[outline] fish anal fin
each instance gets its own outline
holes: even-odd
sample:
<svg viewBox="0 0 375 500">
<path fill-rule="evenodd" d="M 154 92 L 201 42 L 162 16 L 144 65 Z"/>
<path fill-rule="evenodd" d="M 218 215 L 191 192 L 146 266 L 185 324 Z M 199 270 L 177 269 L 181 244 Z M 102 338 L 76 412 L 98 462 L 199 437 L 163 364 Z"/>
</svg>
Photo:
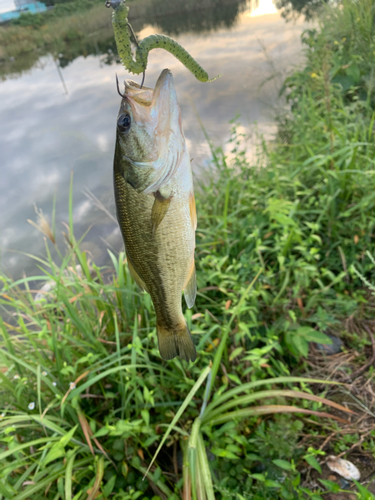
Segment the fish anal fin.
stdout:
<svg viewBox="0 0 375 500">
<path fill-rule="evenodd" d="M 169 208 L 171 198 L 165 198 L 158 192 L 154 193 L 155 199 L 152 208 L 151 214 L 152 230 L 152 234 L 154 235 L 157 229 L 161 223 L 165 216 Z"/>
<path fill-rule="evenodd" d="M 159 349 L 160 354 L 163 359 L 168 360 L 172 359 L 177 356 L 188 361 L 194 361 L 196 358 L 196 351 L 189 328 L 185 322 L 178 326 L 171 329 L 157 323 L 157 330 Z"/>
<path fill-rule="evenodd" d="M 192 265 L 185 285 L 183 289 L 184 291 L 184 296 L 186 304 L 189 309 L 192 308 L 195 302 L 196 294 L 197 293 L 196 276 L 195 263 L 193 258 L 193 260 Z"/>
<path fill-rule="evenodd" d="M 191 221 L 193 228 L 194 232 L 196 230 L 197 226 L 197 220 L 196 207 L 195 198 L 193 193 L 191 193 L 189 197 L 189 205 L 190 211 Z"/>
<path fill-rule="evenodd" d="M 145 283 L 140 277 L 134 268 L 128 256 L 127 255 L 127 260 L 128 266 L 130 273 L 134 280 L 138 285 L 141 289 L 149 293 L 149 291 L 146 284 Z"/>
</svg>

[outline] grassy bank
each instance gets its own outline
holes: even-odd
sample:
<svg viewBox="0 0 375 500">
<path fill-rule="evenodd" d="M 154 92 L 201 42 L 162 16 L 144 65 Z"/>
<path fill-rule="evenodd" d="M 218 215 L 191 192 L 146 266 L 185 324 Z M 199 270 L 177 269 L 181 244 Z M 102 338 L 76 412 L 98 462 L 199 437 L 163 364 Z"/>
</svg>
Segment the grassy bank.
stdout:
<svg viewBox="0 0 375 500">
<path fill-rule="evenodd" d="M 49 52 L 56 53 L 64 47 L 64 43 L 83 37 L 98 30 L 105 28 L 111 28 L 111 16 L 109 11 L 101 4 L 87 11 L 81 11 L 78 9 L 74 14 L 66 16 L 58 17 L 53 22 L 43 23 L 39 26 L 22 26 L 12 25 L 0 27 L 0 59 L 24 57 L 29 54 L 36 51 L 39 57 Z M 61 8 L 67 5 L 61 4 Z"/>
<path fill-rule="evenodd" d="M 375 446 L 371 409 L 366 403 L 366 389 L 374 371 L 370 365 L 374 299 L 362 279 L 374 283 L 375 158 L 372 74 L 375 65 L 366 55 L 368 30 L 374 30 L 374 3 L 344 0 L 343 10 L 329 11 L 319 31 L 306 33 L 307 66 L 287 79 L 284 90 L 292 107 L 289 113 L 279 117 L 279 132 L 274 142 L 260 146 L 256 163 L 249 164 L 236 125 L 232 123 L 232 161 L 225 157 L 222 149 L 212 146 L 214 173 L 197 192 L 198 230 L 196 251 L 198 295 L 195 307 L 185 315 L 197 343 L 198 359 L 193 363 L 160 360 L 156 346 L 155 319 L 149 296 L 139 291 L 129 275 L 123 254 L 111 255 L 113 266 L 99 269 L 80 249 L 75 239 L 70 199 L 70 220 L 66 230 L 67 247 L 56 264 L 49 258 L 49 246 L 53 244 L 53 224 L 47 235 L 45 260 L 38 259 L 41 274 L 15 281 L 2 275 L 0 338 L 0 499 L 177 499 L 335 499 L 344 485 L 321 476 L 326 455 L 344 452 L 351 461 L 353 449 L 374 460 Z M 342 337 L 348 352 L 358 355 L 332 362 L 313 353 L 311 342 L 327 342 L 327 333 Z M 351 493 L 362 499 L 374 498 L 364 485 L 349 485 Z M 313 378 L 345 381 L 346 388 L 336 389 Z M 52 283 L 35 302 L 36 289 L 47 280 Z M 357 415 L 349 414 L 342 405 L 357 401 Z M 151 470 L 143 482 L 144 473 L 155 456 Z M 361 440 L 362 425 L 366 425 L 365 437 Z M 343 78 L 353 78 L 348 87 Z"/>
<path fill-rule="evenodd" d="M 56 4 L 52 10 L 38 14 L 23 14 L 20 18 L 0 27 L 0 77 L 5 78 L 32 68 L 42 56 L 51 55 L 62 65 L 73 57 L 92 54 L 109 54 L 113 47 L 113 35 L 110 10 L 105 9 L 102 2 L 87 0 L 78 0 Z M 166 0 L 139 0 L 130 2 L 130 12 L 129 16 L 133 29 L 137 32 L 147 25 L 156 26 L 162 33 L 174 36 L 184 32 L 201 32 L 231 26 L 246 4 L 245 0 L 192 0 L 188 2 L 181 0 L 170 2 Z"/>
<path fill-rule="evenodd" d="M 30 69 L 44 56 L 51 55 L 58 61 L 61 55 L 68 59 L 72 53 L 76 57 L 93 53 L 97 53 L 97 46 L 104 40 L 112 40 L 113 34 L 110 12 L 101 3 L 88 11 L 78 12 L 73 15 L 65 16 L 58 20 L 40 26 L 36 28 L 32 26 L 12 26 L 0 27 L 0 78 L 5 79 Z"/>
</svg>

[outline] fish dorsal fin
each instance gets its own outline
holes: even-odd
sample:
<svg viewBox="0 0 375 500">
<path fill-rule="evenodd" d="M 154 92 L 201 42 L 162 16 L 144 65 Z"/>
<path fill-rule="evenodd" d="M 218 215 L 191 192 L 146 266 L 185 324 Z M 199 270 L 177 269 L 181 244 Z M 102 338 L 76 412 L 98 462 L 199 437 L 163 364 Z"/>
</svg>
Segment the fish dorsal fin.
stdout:
<svg viewBox="0 0 375 500">
<path fill-rule="evenodd" d="M 196 280 L 196 274 L 194 258 L 192 264 L 184 289 L 184 295 L 186 304 L 189 309 L 192 308 L 195 302 L 196 295 L 197 291 Z"/>
<path fill-rule="evenodd" d="M 189 199 L 189 204 L 191 220 L 194 232 L 196 230 L 197 226 L 197 220 L 196 207 L 195 198 L 193 193 L 191 193 Z"/>
<path fill-rule="evenodd" d="M 141 289 L 149 293 L 147 286 L 144 281 L 143 281 L 135 270 L 130 260 L 128 254 L 127 256 L 128 267 L 130 272 L 130 273 L 134 280 L 138 285 Z"/>
<path fill-rule="evenodd" d="M 152 234 L 155 235 L 157 229 L 159 225 L 160 225 L 166 214 L 170 205 L 171 197 L 165 198 L 158 192 L 154 193 L 155 199 L 152 209 L 151 214 L 152 230 Z"/>
</svg>

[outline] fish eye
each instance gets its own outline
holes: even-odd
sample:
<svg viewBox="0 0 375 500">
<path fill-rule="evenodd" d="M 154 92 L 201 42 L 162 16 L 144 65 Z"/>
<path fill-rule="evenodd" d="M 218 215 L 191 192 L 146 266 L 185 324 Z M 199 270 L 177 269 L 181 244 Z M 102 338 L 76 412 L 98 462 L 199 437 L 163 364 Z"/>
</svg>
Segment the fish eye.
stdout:
<svg viewBox="0 0 375 500">
<path fill-rule="evenodd" d="M 117 123 L 118 129 L 122 132 L 126 132 L 130 129 L 131 123 L 131 119 L 130 115 L 126 114 L 122 114 L 119 118 Z"/>
</svg>

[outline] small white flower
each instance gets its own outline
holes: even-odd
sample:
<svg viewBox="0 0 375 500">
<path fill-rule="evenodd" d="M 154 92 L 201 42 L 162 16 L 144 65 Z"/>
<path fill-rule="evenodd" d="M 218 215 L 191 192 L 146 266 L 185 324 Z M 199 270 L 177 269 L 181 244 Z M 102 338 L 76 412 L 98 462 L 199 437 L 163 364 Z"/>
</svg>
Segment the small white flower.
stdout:
<svg viewBox="0 0 375 500">
<path fill-rule="evenodd" d="M 47 376 L 47 372 L 45 371 L 43 371 L 42 374 L 43 376 Z"/>
<path fill-rule="evenodd" d="M 19 379 L 20 378 L 19 375 L 15 374 L 17 375 L 14 375 L 14 379 Z"/>
<path fill-rule="evenodd" d="M 76 388 L 76 386 L 74 382 L 71 382 L 70 385 L 70 389 L 72 390 Z"/>
<path fill-rule="evenodd" d="M 0 419 L 4 418 L 5 417 L 5 413 L 1 413 L 3 414 L 0 414 Z"/>
<path fill-rule="evenodd" d="M 29 410 L 33 410 L 35 407 L 35 402 L 31 402 L 30 404 L 29 402 L 28 408 Z"/>
<path fill-rule="evenodd" d="M 55 386 L 58 384 L 56 382 L 52 382 L 52 385 Z"/>
</svg>

